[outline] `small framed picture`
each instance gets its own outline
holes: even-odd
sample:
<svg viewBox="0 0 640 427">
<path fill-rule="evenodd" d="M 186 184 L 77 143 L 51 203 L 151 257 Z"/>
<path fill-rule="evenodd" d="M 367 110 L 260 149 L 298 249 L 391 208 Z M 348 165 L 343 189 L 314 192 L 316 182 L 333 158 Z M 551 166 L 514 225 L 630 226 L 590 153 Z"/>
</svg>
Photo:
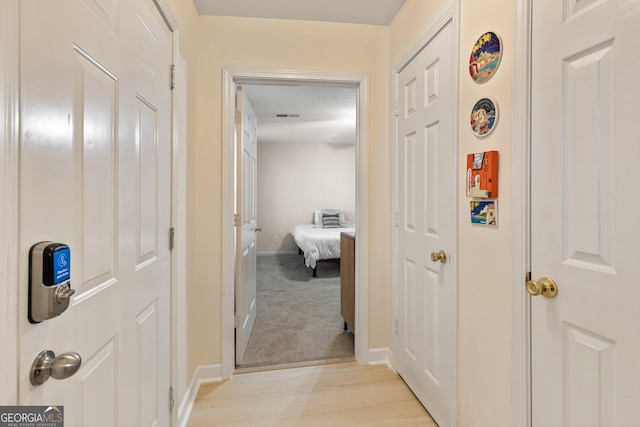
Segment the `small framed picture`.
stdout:
<svg viewBox="0 0 640 427">
<path fill-rule="evenodd" d="M 498 217 L 497 204 L 497 200 L 474 200 L 470 202 L 470 210 L 471 222 L 472 224 L 492 226 L 497 226 Z"/>
</svg>

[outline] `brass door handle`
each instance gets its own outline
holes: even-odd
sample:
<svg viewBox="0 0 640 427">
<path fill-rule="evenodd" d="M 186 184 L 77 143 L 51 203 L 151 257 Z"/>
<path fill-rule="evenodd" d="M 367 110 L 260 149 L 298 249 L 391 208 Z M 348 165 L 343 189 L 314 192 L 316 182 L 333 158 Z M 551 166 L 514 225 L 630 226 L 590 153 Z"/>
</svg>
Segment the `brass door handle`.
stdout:
<svg viewBox="0 0 640 427">
<path fill-rule="evenodd" d="M 442 250 L 438 251 L 440 252 L 432 252 L 431 255 L 431 260 L 434 262 L 440 261 L 442 263 L 446 263 L 448 258 L 446 253 Z"/>
<path fill-rule="evenodd" d="M 257 232 L 262 232 L 262 227 L 261 227 L 258 226 L 254 228 L 254 231 Z"/>
<path fill-rule="evenodd" d="M 527 281 L 526 286 L 527 290 L 531 296 L 535 296 L 542 295 L 547 298 L 553 298 L 557 295 L 558 289 L 557 285 L 554 280 L 548 277 L 541 277 L 538 281 L 532 280 Z"/>
</svg>

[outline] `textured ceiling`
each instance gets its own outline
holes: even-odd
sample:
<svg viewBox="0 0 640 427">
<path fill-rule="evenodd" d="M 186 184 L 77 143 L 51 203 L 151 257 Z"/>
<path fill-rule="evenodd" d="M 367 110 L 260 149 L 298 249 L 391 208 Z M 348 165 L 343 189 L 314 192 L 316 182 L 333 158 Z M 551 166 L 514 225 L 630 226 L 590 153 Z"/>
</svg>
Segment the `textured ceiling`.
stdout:
<svg viewBox="0 0 640 427">
<path fill-rule="evenodd" d="M 356 88 L 352 86 L 314 85 L 243 85 L 243 89 L 256 114 L 258 122 L 258 143 L 313 143 L 354 144 L 356 140 Z"/>
<path fill-rule="evenodd" d="M 388 25 L 406 0 L 194 0 L 198 13 L 202 15 L 233 16 L 284 19 L 307 20 L 352 23 L 379 25 Z"/>
</svg>

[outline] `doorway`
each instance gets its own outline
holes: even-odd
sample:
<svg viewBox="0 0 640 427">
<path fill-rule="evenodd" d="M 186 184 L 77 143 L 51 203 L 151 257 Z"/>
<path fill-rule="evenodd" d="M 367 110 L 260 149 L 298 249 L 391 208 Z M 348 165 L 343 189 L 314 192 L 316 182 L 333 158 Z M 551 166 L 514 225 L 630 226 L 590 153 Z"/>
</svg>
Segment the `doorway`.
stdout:
<svg viewBox="0 0 640 427">
<path fill-rule="evenodd" d="M 354 359 L 352 328 L 344 329 L 341 308 L 341 274 L 348 260 L 340 255 L 341 232 L 354 232 L 356 196 L 356 111 L 357 89 L 355 84 L 273 82 L 268 84 L 241 83 L 237 87 L 237 92 L 242 93 L 241 136 L 243 146 L 255 137 L 257 172 L 255 186 L 241 185 L 243 193 L 257 191 L 255 196 L 243 195 L 239 201 L 254 199 L 257 210 L 254 227 L 256 254 L 247 264 L 254 272 L 241 274 L 242 290 L 236 285 L 236 316 L 245 317 L 241 304 L 249 286 L 255 286 L 257 313 L 254 322 L 241 322 L 242 330 L 236 329 L 236 368 L 243 371 L 295 365 L 326 363 Z M 335 228 L 324 228 L 322 222 L 315 220 L 314 212 L 323 208 L 337 208 L 345 219 Z M 252 163 L 241 165 L 243 173 L 235 172 L 243 179 L 254 179 L 246 168 L 253 168 Z M 307 241 L 307 231 L 320 234 L 318 239 Z M 248 221 L 243 213 L 242 222 Z"/>
<path fill-rule="evenodd" d="M 356 233 L 358 237 L 356 244 L 356 320 L 359 332 L 355 338 L 355 357 L 359 362 L 366 363 L 366 351 L 368 347 L 367 328 L 368 321 L 367 298 L 368 293 L 366 287 L 368 271 L 368 252 L 359 248 L 366 248 L 368 244 L 368 235 L 364 230 L 368 230 L 368 178 L 369 174 L 368 155 L 368 78 L 366 74 L 354 73 L 226 68 L 223 71 L 223 140 L 232 142 L 234 137 L 235 93 L 238 84 L 318 84 L 351 85 L 355 87 L 357 96 L 356 157 Z M 222 377 L 229 378 L 235 366 L 234 343 L 234 287 L 235 253 L 231 251 L 223 251 L 222 258 L 223 295 L 222 318 Z M 223 224 L 229 224 L 222 229 L 223 247 L 234 248 L 234 229 L 233 225 L 234 205 L 234 151 L 232 143 L 224 143 L 223 148 L 223 211 L 222 216 Z"/>
</svg>

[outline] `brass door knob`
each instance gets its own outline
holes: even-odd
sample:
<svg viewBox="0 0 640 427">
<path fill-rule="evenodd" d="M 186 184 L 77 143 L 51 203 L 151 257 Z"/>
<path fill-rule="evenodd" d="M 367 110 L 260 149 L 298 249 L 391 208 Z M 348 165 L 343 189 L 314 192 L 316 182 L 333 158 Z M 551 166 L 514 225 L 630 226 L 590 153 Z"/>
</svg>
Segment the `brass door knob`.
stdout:
<svg viewBox="0 0 640 427">
<path fill-rule="evenodd" d="M 440 252 L 432 252 L 431 255 L 431 260 L 434 262 L 440 261 L 442 263 L 446 263 L 447 261 L 447 254 L 442 250 L 438 251 Z"/>
<path fill-rule="evenodd" d="M 258 227 L 260 226 L 254 228 L 255 233 L 256 232 L 262 232 L 262 227 Z"/>
<path fill-rule="evenodd" d="M 529 280 L 526 285 L 528 291 L 530 295 L 535 296 L 542 295 L 547 298 L 553 298 L 557 295 L 558 289 L 557 285 L 554 280 L 548 277 L 542 277 L 537 281 L 533 280 Z"/>
</svg>

